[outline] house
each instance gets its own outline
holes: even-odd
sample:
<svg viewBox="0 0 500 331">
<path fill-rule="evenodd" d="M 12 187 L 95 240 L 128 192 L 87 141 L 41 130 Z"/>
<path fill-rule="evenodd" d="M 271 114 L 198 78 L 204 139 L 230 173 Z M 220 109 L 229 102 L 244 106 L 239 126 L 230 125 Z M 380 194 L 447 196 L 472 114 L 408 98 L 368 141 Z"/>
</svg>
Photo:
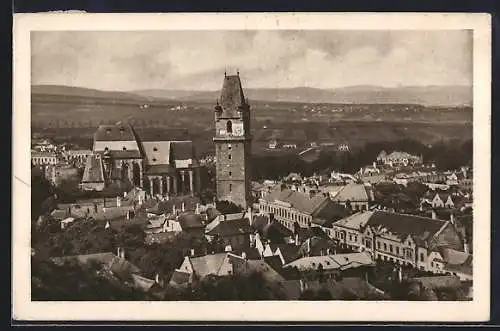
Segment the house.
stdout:
<svg viewBox="0 0 500 331">
<path fill-rule="evenodd" d="M 242 257 L 229 252 L 224 253 L 219 253 L 196 257 L 190 256 L 186 256 L 180 266 L 175 271 L 172 277 L 176 277 L 170 282 L 179 283 L 186 283 L 186 277 L 187 279 L 187 283 L 194 283 L 203 280 L 206 276 L 211 275 L 222 277 L 225 276 L 229 276 L 234 274 L 234 270 L 233 266 L 234 260 L 245 261 Z M 182 278 L 182 282 L 178 280 Z"/>
<path fill-rule="evenodd" d="M 423 162 L 422 156 L 418 156 L 412 155 L 406 152 L 398 151 L 394 151 L 389 154 L 384 155 L 380 154 L 376 159 L 383 164 L 387 165 L 391 167 L 400 166 L 405 166 L 422 164 Z"/>
<path fill-rule="evenodd" d="M 364 184 L 349 183 L 342 188 L 337 194 L 333 196 L 332 200 L 336 202 L 345 207 L 354 211 L 363 211 L 369 209 L 370 202 L 374 200 L 373 195 L 369 192 Z"/>
<path fill-rule="evenodd" d="M 369 251 L 374 258 L 400 264 L 410 265 L 422 270 L 433 271 L 428 256 L 434 250 L 440 247 L 447 247 L 459 250 L 463 249 L 463 239 L 452 222 L 432 218 L 375 210 L 355 214 L 333 223 L 335 237 L 343 244 L 359 251 Z"/>
<path fill-rule="evenodd" d="M 371 268 L 374 266 L 374 262 L 371 256 L 368 252 L 357 252 L 359 253 L 354 253 L 314 256 L 308 256 L 300 258 L 284 265 L 283 268 L 297 268 L 306 278 L 310 278 L 318 273 L 318 271 L 322 272 L 329 278 L 344 274 L 347 270 L 359 268 L 359 276 L 365 279 L 366 268 Z M 350 274 L 356 273 L 351 271 Z"/>
<path fill-rule="evenodd" d="M 312 192 L 306 193 L 295 191 L 283 185 L 277 185 L 267 194 L 262 198 L 259 199 L 259 210 L 260 214 L 265 215 L 273 214 L 274 218 L 290 230 L 295 230 L 295 224 L 305 229 L 314 223 L 319 225 L 328 223 L 333 220 L 339 219 L 344 215 L 344 211 L 324 193 L 318 193 Z"/>
<path fill-rule="evenodd" d="M 472 266 L 472 254 L 466 252 L 444 247 L 439 247 L 439 248 L 431 252 L 428 257 L 431 268 L 434 273 L 452 275 L 458 277 L 462 281 L 472 281 L 472 275 L 473 271 Z"/>
<path fill-rule="evenodd" d="M 453 200 L 452 194 L 448 193 L 436 193 L 431 201 L 431 204 L 433 208 L 443 208 L 452 209 L 456 206 Z"/>
<path fill-rule="evenodd" d="M 273 214 L 269 215 L 261 215 L 255 216 L 252 222 L 251 227 L 253 231 L 259 235 L 259 239 L 262 238 L 270 242 L 275 243 L 291 243 L 294 239 L 294 235 L 292 231 L 287 228 L 282 224 L 275 220 Z"/>
<path fill-rule="evenodd" d="M 99 267 L 96 271 L 98 272 L 103 271 L 127 284 L 147 292 L 155 282 L 154 280 L 150 280 L 144 277 L 141 270 L 138 267 L 126 260 L 124 250 L 119 247 L 116 255 L 111 252 L 98 253 L 72 256 L 67 256 L 51 258 L 52 261 L 57 265 L 61 265 L 68 262 L 75 262 L 81 265 L 86 265 L 93 264 Z"/>
<path fill-rule="evenodd" d="M 53 152 L 32 150 L 31 153 L 31 164 L 37 166 L 51 165 L 55 165 L 59 162 L 58 161 L 57 155 Z"/>
<path fill-rule="evenodd" d="M 249 216 L 244 213 L 239 213 L 235 214 L 220 215 L 205 227 L 205 234 L 209 242 L 221 240 L 224 245 L 232 250 L 243 250 L 250 247 L 250 236 L 252 232 L 250 225 L 251 216 Z"/>
</svg>

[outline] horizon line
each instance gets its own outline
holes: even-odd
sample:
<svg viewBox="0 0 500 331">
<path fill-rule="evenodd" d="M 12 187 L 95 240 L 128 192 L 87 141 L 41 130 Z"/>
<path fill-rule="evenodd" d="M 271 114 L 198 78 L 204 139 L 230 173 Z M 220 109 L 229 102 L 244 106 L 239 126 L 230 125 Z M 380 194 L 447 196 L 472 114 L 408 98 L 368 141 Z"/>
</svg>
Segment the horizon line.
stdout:
<svg viewBox="0 0 500 331">
<path fill-rule="evenodd" d="M 449 87 L 454 87 L 473 88 L 473 84 L 450 84 L 442 85 L 438 84 L 430 85 L 405 85 L 389 86 L 366 84 L 360 84 L 356 85 L 348 85 L 328 88 L 307 86 L 307 85 L 284 87 L 243 87 L 244 90 L 252 89 L 253 90 L 285 90 L 298 89 L 302 88 L 307 89 L 325 90 L 326 91 L 331 90 L 360 87 L 369 87 L 385 89 L 410 88 Z M 143 88 L 124 90 L 116 89 L 118 90 L 113 90 L 77 85 L 55 84 L 44 83 L 40 84 L 30 84 L 31 87 L 36 86 L 55 86 L 79 88 L 85 89 L 96 90 L 104 92 L 117 92 L 130 93 L 140 91 L 154 90 L 161 91 L 197 92 L 216 92 L 220 91 L 220 88 L 216 89 L 183 89 L 161 88 Z"/>
</svg>

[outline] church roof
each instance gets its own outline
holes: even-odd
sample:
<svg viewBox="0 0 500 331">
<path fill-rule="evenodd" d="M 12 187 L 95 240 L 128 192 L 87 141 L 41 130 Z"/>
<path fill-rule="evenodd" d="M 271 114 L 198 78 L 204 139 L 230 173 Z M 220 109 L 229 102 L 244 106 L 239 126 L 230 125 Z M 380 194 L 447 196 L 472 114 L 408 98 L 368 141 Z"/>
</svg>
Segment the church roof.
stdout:
<svg viewBox="0 0 500 331">
<path fill-rule="evenodd" d="M 172 156 L 174 160 L 178 160 L 195 159 L 195 151 L 194 146 L 192 141 L 186 140 L 188 141 L 173 141 L 170 143 L 170 147 L 173 151 Z"/>
<path fill-rule="evenodd" d="M 238 116 L 235 112 L 238 108 L 246 103 L 244 94 L 239 75 L 231 75 L 229 76 L 225 76 L 221 92 L 220 103 L 227 117 Z"/>
<path fill-rule="evenodd" d="M 132 129 L 129 125 L 119 124 L 113 125 L 100 125 L 95 133 L 94 138 L 95 141 L 135 141 L 136 139 Z"/>
<path fill-rule="evenodd" d="M 95 155 L 89 155 L 87 159 L 86 165 L 84 171 L 82 182 L 93 183 L 105 182 L 104 181 L 104 175 L 102 171 L 101 159 L 100 159 Z"/>
</svg>

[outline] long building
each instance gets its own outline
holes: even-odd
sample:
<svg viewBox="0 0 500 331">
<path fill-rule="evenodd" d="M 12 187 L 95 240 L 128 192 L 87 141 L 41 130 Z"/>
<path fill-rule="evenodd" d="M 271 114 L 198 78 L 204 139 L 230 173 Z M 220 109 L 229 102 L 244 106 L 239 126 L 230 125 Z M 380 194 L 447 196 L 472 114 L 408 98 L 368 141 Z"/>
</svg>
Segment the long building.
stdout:
<svg viewBox="0 0 500 331">
<path fill-rule="evenodd" d="M 443 250 L 457 252 L 467 255 L 469 254 L 467 244 L 452 220 L 445 220 L 376 210 L 357 213 L 333 223 L 333 236 L 343 245 L 357 251 L 366 251 L 371 253 L 374 259 L 392 262 L 396 264 L 409 265 L 423 270 L 443 273 L 447 271 L 447 266 L 454 264 L 443 256 Z M 464 258 L 463 264 L 468 260 Z"/>
<path fill-rule="evenodd" d="M 82 188 L 87 189 L 101 190 L 111 183 L 117 182 L 121 183 L 126 182 L 144 188 L 151 195 L 179 195 L 192 194 L 201 190 L 200 167 L 192 141 L 188 140 L 176 141 L 165 140 L 153 134 L 145 133 L 139 136 L 130 124 L 118 123 L 114 125 L 103 125 L 98 128 L 94 136 L 93 154 L 88 158 L 82 181 Z"/>
</svg>

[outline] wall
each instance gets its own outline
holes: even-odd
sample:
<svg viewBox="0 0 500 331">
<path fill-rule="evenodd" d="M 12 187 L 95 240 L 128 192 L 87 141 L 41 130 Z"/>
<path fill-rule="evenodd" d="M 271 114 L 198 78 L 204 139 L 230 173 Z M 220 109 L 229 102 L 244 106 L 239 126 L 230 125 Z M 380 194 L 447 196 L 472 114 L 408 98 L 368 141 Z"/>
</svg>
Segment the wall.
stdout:
<svg viewBox="0 0 500 331">
<path fill-rule="evenodd" d="M 216 145 L 216 155 L 217 159 L 216 166 L 217 195 L 219 200 L 228 200 L 246 208 L 250 198 L 250 189 L 248 153 L 246 150 L 248 144 L 243 142 L 218 142 Z"/>
</svg>

